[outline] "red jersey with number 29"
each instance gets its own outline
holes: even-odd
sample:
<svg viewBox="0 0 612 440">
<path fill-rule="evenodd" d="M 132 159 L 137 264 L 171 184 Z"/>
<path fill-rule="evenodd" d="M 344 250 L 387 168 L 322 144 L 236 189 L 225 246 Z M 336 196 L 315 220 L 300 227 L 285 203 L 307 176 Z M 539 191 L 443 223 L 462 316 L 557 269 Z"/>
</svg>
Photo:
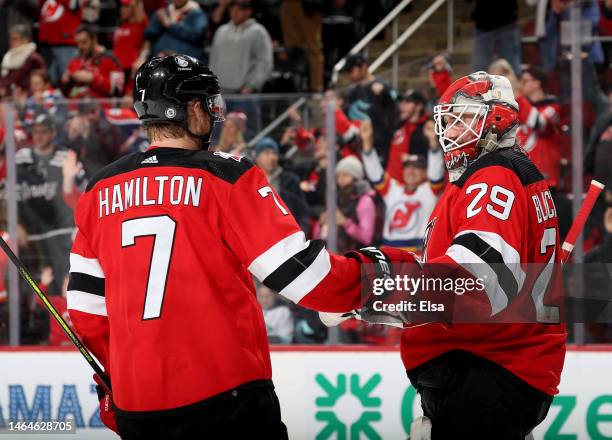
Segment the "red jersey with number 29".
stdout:
<svg viewBox="0 0 612 440">
<path fill-rule="evenodd" d="M 223 153 L 163 147 L 127 156 L 105 168 L 92 179 L 76 207 L 75 220 L 78 230 L 70 257 L 71 273 L 67 298 L 69 311 L 74 327 L 110 375 L 116 409 L 127 415 L 141 416 L 188 407 L 240 386 L 271 386 L 271 370 L 266 331 L 262 312 L 255 295 L 253 275 L 272 289 L 305 306 L 325 311 L 340 312 L 358 307 L 360 299 L 360 266 L 357 261 L 327 253 L 321 241 L 308 241 L 283 202 L 271 188 L 264 174 L 247 159 Z"/>
<path fill-rule="evenodd" d="M 556 211 L 546 182 L 539 171 L 525 155 L 512 149 L 505 149 L 487 154 L 470 165 L 460 179 L 447 186 L 431 216 L 426 235 L 423 258 L 428 263 L 458 264 L 475 276 L 485 280 L 484 285 L 488 299 L 485 315 L 498 317 L 504 322 L 528 322 L 505 317 L 517 316 L 517 309 L 525 320 L 525 312 L 532 309 L 534 321 L 558 322 L 559 310 L 550 310 L 545 297 L 550 281 L 552 265 L 560 262 L 560 249 Z M 550 395 L 556 394 L 564 359 L 566 334 L 564 325 L 541 323 L 499 324 L 463 324 L 445 325 L 436 323 L 407 327 L 402 336 L 402 357 L 407 369 L 411 369 L 449 350 L 461 349 L 490 360 L 504 367 L 532 386 Z M 533 263 L 544 270 L 530 270 L 529 263 Z M 467 294 L 458 301 L 470 301 Z"/>
</svg>

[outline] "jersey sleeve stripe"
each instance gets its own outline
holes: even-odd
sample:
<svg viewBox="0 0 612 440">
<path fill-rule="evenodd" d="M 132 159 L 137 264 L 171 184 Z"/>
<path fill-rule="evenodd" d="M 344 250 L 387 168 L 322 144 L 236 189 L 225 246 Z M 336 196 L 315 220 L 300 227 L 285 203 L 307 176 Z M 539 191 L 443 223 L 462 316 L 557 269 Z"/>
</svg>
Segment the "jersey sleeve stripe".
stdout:
<svg viewBox="0 0 612 440">
<path fill-rule="evenodd" d="M 492 315 L 498 313 L 506 308 L 509 302 L 509 297 L 502 288 L 497 275 L 490 265 L 484 264 L 474 252 L 460 245 L 455 244 L 450 246 L 446 253 L 446 255 L 453 259 L 457 263 L 474 276 L 482 280 L 491 305 Z"/>
<path fill-rule="evenodd" d="M 78 254 L 74 253 L 70 253 L 70 272 L 77 272 L 86 274 L 94 277 L 101 278 L 105 278 L 104 273 L 98 259 L 94 258 L 86 258 Z"/>
<path fill-rule="evenodd" d="M 249 265 L 248 269 L 258 280 L 263 281 L 275 271 L 286 261 L 288 256 L 292 256 L 297 254 L 308 248 L 310 242 L 305 240 L 305 236 L 303 232 L 299 231 L 284 238 L 271 247 L 259 256 Z"/>
<path fill-rule="evenodd" d="M 107 316 L 106 303 L 104 297 L 76 290 L 69 290 L 67 293 L 67 308 L 70 310 L 76 310 L 91 314 L 102 316 Z"/>
<path fill-rule="evenodd" d="M 455 239 L 465 234 L 473 234 L 484 242 L 494 250 L 496 250 L 501 256 L 500 264 L 503 263 L 510 271 L 516 281 L 518 292 L 522 289 L 526 276 L 521 266 L 521 260 L 519 252 L 512 246 L 499 234 L 492 232 L 476 230 L 465 230 L 456 235 Z M 486 260 L 487 256 L 482 256 L 480 257 Z M 485 246 L 482 246 L 482 251 L 485 251 Z M 493 256 L 495 254 L 492 253 L 487 255 Z M 476 252 L 478 256 L 481 253 Z M 491 261 L 491 263 L 495 263 L 495 261 Z"/>
<path fill-rule="evenodd" d="M 289 258 L 271 274 L 262 281 L 264 285 L 275 291 L 280 292 L 294 280 L 312 264 L 320 253 L 324 246 L 323 242 L 319 240 L 311 241 L 307 248 L 300 252 Z"/>
<path fill-rule="evenodd" d="M 462 247 L 470 251 L 474 254 L 475 259 L 471 263 L 487 264 L 496 274 L 499 282 L 508 297 L 508 302 L 514 300 L 518 294 L 518 284 L 511 271 L 504 263 L 501 253 L 492 247 L 474 233 L 469 233 L 460 235 L 453 240 L 453 245 Z M 458 261 L 459 265 L 464 262 Z"/>
<path fill-rule="evenodd" d="M 330 255 L 324 247 L 323 247 L 313 262 L 296 278 L 282 290 L 278 293 L 297 303 L 309 293 L 330 273 L 331 267 Z"/>
<path fill-rule="evenodd" d="M 105 282 L 104 278 L 95 277 L 90 275 L 78 272 L 71 272 L 69 281 L 68 286 L 68 290 L 72 290 L 81 291 L 89 293 L 100 296 L 105 296 Z"/>
</svg>

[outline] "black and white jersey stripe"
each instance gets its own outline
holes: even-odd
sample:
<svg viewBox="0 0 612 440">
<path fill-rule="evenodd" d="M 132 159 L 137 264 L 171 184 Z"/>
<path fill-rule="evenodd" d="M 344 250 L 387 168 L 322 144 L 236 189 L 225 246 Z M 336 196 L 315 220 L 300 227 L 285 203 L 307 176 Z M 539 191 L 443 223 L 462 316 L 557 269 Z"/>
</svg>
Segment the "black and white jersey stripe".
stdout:
<svg viewBox="0 0 612 440">
<path fill-rule="evenodd" d="M 69 309 L 102 316 L 107 316 L 105 297 L 105 277 L 101 266 L 98 260 L 94 258 L 87 258 L 75 253 L 70 253 L 70 276 L 67 294 L 67 304 Z"/>
<path fill-rule="evenodd" d="M 521 266 L 520 255 L 517 250 L 510 245 L 498 234 L 491 232 L 472 230 L 465 230 L 455 236 L 451 245 L 445 254 L 473 275 L 482 280 L 492 308 L 493 315 L 503 310 L 517 297 L 523 286 L 526 276 Z"/>
<path fill-rule="evenodd" d="M 277 243 L 255 259 L 248 267 L 249 271 L 266 286 L 297 303 L 320 283 L 331 270 L 330 256 L 321 240 L 307 241 L 302 231 L 290 235 Z"/>
</svg>

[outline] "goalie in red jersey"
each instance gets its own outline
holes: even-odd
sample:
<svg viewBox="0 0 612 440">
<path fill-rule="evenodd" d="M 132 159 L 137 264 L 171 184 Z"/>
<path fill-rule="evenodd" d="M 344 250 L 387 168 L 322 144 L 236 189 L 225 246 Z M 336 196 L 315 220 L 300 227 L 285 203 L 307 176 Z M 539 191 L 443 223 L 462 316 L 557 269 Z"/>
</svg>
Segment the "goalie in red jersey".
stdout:
<svg viewBox="0 0 612 440">
<path fill-rule="evenodd" d="M 522 439 L 545 418 L 559 383 L 564 360 L 566 335 L 564 325 L 560 324 L 560 308 L 550 305 L 548 295 L 555 290 L 553 268 L 561 260 L 556 211 L 545 179 L 515 142 L 518 125 L 518 108 L 509 81 L 503 77 L 477 72 L 454 82 L 444 93 L 434 111 L 436 131 L 443 150 L 450 181 L 430 217 L 421 258 L 403 256 L 407 262 L 412 259 L 418 277 L 434 276 L 438 266 L 453 267 L 482 281 L 486 295 L 476 302 L 468 295 L 454 296 L 454 313 L 472 314 L 472 323 L 427 323 L 420 325 L 405 323 L 401 343 L 401 354 L 409 379 L 420 394 L 425 417 L 414 424 L 413 438 L 452 439 Z M 338 315 L 322 314 L 322 319 L 331 325 L 345 318 Z M 530 270 L 534 265 L 544 270 Z M 533 318 L 525 318 L 525 311 Z"/>
</svg>

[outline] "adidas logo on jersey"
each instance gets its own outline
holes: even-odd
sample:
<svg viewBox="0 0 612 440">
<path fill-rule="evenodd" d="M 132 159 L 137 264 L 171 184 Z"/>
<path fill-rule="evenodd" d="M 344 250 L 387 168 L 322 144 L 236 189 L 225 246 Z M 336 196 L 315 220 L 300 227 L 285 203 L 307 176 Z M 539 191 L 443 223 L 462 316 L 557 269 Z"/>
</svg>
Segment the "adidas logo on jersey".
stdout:
<svg viewBox="0 0 612 440">
<path fill-rule="evenodd" d="M 156 155 L 154 155 L 142 161 L 141 164 L 157 164 L 158 162 Z"/>
</svg>

